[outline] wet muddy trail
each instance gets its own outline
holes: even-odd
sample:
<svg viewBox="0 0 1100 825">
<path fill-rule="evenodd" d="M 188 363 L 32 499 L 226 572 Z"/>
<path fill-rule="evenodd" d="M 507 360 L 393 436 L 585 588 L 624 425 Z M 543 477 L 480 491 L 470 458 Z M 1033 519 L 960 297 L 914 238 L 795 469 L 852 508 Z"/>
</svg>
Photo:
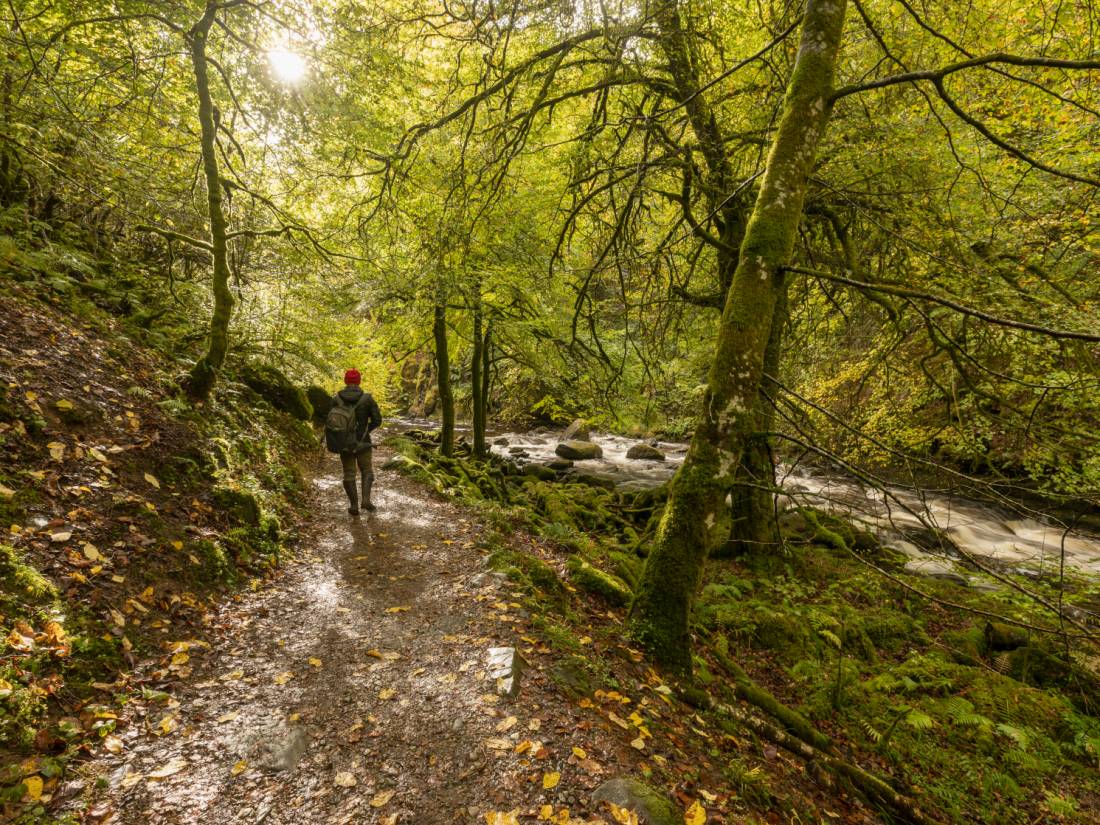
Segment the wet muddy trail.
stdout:
<svg viewBox="0 0 1100 825">
<path fill-rule="evenodd" d="M 134 706 L 134 717 L 120 728 L 121 753 L 100 752 L 57 798 L 59 812 L 86 806 L 83 822 L 154 825 L 166 823 L 430 823 L 484 822 L 486 811 L 534 811 L 547 802 L 581 815 L 601 772 L 628 767 L 632 754 L 579 707 L 566 699 L 546 676 L 551 651 L 525 639 L 527 619 L 503 577 L 487 573 L 477 541 L 481 529 L 470 514 L 390 471 L 377 472 L 376 513 L 350 518 L 332 459 L 313 479 L 316 514 L 298 557 L 276 581 L 224 605 L 213 617 L 210 649 L 195 645 L 189 652 L 192 673 L 173 687 L 171 701 Z M 529 663 L 518 698 L 501 697 L 488 669 L 488 649 L 502 645 L 519 647 Z M 580 769 L 574 745 L 591 754 Z M 547 774 L 561 774 L 555 788 L 544 788 Z M 376 468 L 389 457 L 382 450 L 375 455 Z"/>
</svg>

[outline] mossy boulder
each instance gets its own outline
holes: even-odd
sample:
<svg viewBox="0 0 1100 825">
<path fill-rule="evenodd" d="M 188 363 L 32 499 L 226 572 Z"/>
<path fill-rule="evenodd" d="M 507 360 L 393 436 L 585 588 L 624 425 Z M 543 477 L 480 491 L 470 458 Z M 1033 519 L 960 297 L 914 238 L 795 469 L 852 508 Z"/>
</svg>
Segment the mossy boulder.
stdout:
<svg viewBox="0 0 1100 825">
<path fill-rule="evenodd" d="M 241 368 L 239 375 L 241 381 L 276 409 L 287 413 L 296 419 L 307 421 L 313 417 L 313 408 L 305 391 L 294 385 L 279 369 L 266 365 L 248 364 Z"/>
<path fill-rule="evenodd" d="M 629 448 L 626 454 L 627 459 L 635 460 L 664 461 L 665 457 L 664 453 L 649 444 L 640 443 L 634 445 Z"/>
<path fill-rule="evenodd" d="M 560 442 L 555 449 L 555 453 L 562 458 L 574 461 L 597 459 L 603 457 L 603 451 L 600 445 L 587 441 L 573 439 Z"/>
<path fill-rule="evenodd" d="M 543 481 L 552 481 L 556 479 L 557 474 L 553 468 L 540 464 L 532 463 L 524 466 L 522 472 L 523 475 L 531 476 Z"/>
<path fill-rule="evenodd" d="M 568 441 L 572 440 L 590 442 L 590 431 L 588 423 L 582 419 L 576 419 L 567 427 L 562 436 L 562 441 Z"/>
<path fill-rule="evenodd" d="M 58 594 L 54 585 L 33 567 L 24 561 L 20 553 L 8 544 L 0 544 L 0 610 L 13 615 L 21 614 L 23 605 L 45 605 L 56 599 Z"/>
<path fill-rule="evenodd" d="M 306 397 L 312 408 L 313 414 L 313 419 L 319 423 L 323 423 L 331 408 L 332 402 L 332 398 L 330 393 L 322 387 L 315 385 L 310 385 L 306 390 Z"/>
<path fill-rule="evenodd" d="M 619 577 L 601 570 L 578 556 L 573 555 L 568 559 L 567 564 L 572 582 L 582 589 L 600 596 L 612 604 L 619 606 L 625 606 L 632 599 L 632 592 L 627 584 Z"/>
</svg>

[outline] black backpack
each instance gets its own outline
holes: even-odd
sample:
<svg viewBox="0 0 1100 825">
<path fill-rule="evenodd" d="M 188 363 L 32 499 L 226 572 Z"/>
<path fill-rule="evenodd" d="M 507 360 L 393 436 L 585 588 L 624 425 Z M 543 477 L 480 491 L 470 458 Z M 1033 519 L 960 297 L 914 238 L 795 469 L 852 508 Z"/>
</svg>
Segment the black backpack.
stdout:
<svg viewBox="0 0 1100 825">
<path fill-rule="evenodd" d="M 360 447 L 360 442 L 357 436 L 357 409 L 368 397 L 365 393 L 353 403 L 346 402 L 338 393 L 335 398 L 335 402 L 328 413 L 325 422 L 325 434 L 326 446 L 329 451 L 335 453 L 355 452 Z"/>
</svg>

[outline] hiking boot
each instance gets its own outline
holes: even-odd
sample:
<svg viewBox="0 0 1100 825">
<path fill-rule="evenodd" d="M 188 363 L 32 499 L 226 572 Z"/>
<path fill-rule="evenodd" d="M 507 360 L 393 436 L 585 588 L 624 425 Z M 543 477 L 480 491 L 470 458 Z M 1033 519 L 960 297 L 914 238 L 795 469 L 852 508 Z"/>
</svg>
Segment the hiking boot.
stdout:
<svg viewBox="0 0 1100 825">
<path fill-rule="evenodd" d="M 373 476 L 366 476 L 362 482 L 362 491 L 363 509 L 371 513 L 377 509 L 371 501 L 371 491 L 373 483 Z"/>
<path fill-rule="evenodd" d="M 366 501 L 363 505 L 362 509 L 369 512 L 373 512 L 377 509 L 375 505 L 369 501 Z"/>
<path fill-rule="evenodd" d="M 343 485 L 349 500 L 349 507 L 348 511 L 349 515 L 355 516 L 359 515 L 359 505 L 357 491 L 354 481 L 350 482 L 344 481 Z"/>
<path fill-rule="evenodd" d="M 349 508 L 347 512 L 352 516 L 357 516 L 360 514 L 360 510 L 357 508 Z M 373 510 L 373 506 L 367 505 L 367 508 Z"/>
</svg>

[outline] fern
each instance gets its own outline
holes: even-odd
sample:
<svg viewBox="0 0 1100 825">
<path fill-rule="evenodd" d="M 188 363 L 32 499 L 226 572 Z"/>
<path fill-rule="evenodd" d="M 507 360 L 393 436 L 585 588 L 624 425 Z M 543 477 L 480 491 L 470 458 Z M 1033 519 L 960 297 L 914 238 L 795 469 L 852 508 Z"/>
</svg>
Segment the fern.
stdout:
<svg viewBox="0 0 1100 825">
<path fill-rule="evenodd" d="M 996 731 L 1014 742 L 1019 749 L 1026 750 L 1030 742 L 1030 736 L 1023 729 L 1004 723 L 1000 723 L 996 725 Z"/>
</svg>

